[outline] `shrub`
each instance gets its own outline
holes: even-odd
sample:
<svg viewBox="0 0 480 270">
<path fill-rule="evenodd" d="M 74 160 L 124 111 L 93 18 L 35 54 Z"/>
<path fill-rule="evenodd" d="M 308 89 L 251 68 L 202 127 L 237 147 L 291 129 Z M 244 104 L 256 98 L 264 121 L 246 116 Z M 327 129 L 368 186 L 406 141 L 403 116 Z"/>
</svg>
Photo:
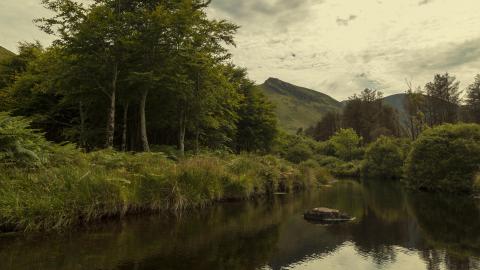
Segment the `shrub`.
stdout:
<svg viewBox="0 0 480 270">
<path fill-rule="evenodd" d="M 480 125 L 472 124 L 463 124 L 453 125 L 449 124 L 440 126 L 424 131 L 413 145 L 406 162 L 405 171 L 407 178 L 407 183 L 413 188 L 429 190 L 439 190 L 453 192 L 473 192 L 474 177 L 480 166 Z"/>
<path fill-rule="evenodd" d="M 313 156 L 313 153 L 309 146 L 305 144 L 298 144 L 291 147 L 287 151 L 286 155 L 286 159 L 292 162 L 297 163 L 308 160 L 309 159 Z"/>
<path fill-rule="evenodd" d="M 314 160 L 308 160 L 299 164 L 300 171 L 302 172 L 302 179 L 304 179 L 304 183 L 311 186 L 319 184 L 326 184 L 334 180 L 333 176 L 330 173 L 326 168 L 320 166 L 318 162 Z"/>
<path fill-rule="evenodd" d="M 0 112 L 0 164 L 12 165 L 26 167 L 36 167 L 47 164 L 64 164 L 69 158 L 73 159 L 78 156 L 78 152 L 73 145 L 57 145 L 49 142 L 44 138 L 43 134 L 39 133 L 35 130 L 30 128 L 30 121 L 23 117 L 14 117 L 5 112 Z"/>
<path fill-rule="evenodd" d="M 399 140 L 394 138 L 382 136 L 368 146 L 365 153 L 365 157 L 362 163 L 361 169 L 363 177 L 389 179 L 400 179 L 402 175 L 404 156 L 403 150 Z"/>
<path fill-rule="evenodd" d="M 324 168 L 328 170 L 328 172 L 337 177 L 356 177 L 360 176 L 360 161 L 356 160 L 352 161 L 344 161 L 336 157 L 328 156 L 317 156 L 317 160 L 319 165 Z"/>
<path fill-rule="evenodd" d="M 336 133 L 329 141 L 333 146 L 335 150 L 335 156 L 345 161 L 350 161 L 361 157 L 362 153 L 360 146 L 362 139 L 353 129 L 342 129 Z"/>
</svg>

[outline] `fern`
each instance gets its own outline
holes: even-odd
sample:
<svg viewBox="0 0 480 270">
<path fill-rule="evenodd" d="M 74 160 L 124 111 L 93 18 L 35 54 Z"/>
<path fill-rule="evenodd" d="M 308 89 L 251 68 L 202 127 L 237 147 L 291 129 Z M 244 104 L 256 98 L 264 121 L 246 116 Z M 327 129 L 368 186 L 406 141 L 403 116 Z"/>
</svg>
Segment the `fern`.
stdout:
<svg viewBox="0 0 480 270">
<path fill-rule="evenodd" d="M 52 144 L 45 139 L 41 133 L 30 127 L 30 121 L 23 117 L 15 117 L 11 116 L 6 112 L 0 112 L 0 163 L 5 163 L 9 164 L 13 163 L 19 165 L 36 166 L 40 165 L 42 161 L 46 161 L 51 153 Z"/>
</svg>

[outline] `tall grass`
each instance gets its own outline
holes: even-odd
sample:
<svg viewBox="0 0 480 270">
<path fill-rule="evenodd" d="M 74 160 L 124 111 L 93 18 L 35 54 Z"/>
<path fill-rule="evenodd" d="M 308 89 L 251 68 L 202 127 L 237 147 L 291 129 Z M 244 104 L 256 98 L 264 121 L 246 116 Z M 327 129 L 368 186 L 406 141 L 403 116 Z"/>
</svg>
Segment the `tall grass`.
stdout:
<svg viewBox="0 0 480 270">
<path fill-rule="evenodd" d="M 330 176 L 314 164 L 305 164 L 295 165 L 273 156 L 239 155 L 229 155 L 220 157 L 206 154 L 183 159 L 177 162 L 168 159 L 162 154 L 157 153 L 137 154 L 130 154 L 107 151 L 96 152 L 87 154 L 65 150 L 63 157 L 52 157 L 47 165 L 28 167 L 12 166 L 6 163 L 0 167 L 0 231 L 22 230 L 29 231 L 57 230 L 100 220 L 105 218 L 121 216 L 132 213 L 166 211 L 177 212 L 190 207 L 201 207 L 216 201 L 245 199 L 277 192 L 290 192 L 309 187 L 328 180 Z"/>
</svg>

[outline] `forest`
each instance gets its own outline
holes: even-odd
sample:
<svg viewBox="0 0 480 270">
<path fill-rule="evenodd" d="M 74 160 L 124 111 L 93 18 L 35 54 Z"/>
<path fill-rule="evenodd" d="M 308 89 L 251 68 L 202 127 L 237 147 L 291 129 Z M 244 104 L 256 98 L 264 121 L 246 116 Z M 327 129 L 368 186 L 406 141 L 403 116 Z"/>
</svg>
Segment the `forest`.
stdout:
<svg viewBox="0 0 480 270">
<path fill-rule="evenodd" d="M 0 231 L 48 231 L 141 212 L 176 212 L 191 207 L 201 207 L 218 201 L 241 200 L 277 193 L 288 193 L 317 187 L 343 177 L 363 177 L 402 182 L 408 187 L 427 191 L 457 193 L 467 196 L 480 192 L 480 76 L 467 88 L 465 100 L 454 76 L 447 73 L 437 75 L 423 88 L 408 87 L 404 104 L 406 115 L 382 103 L 382 92 L 366 89 L 346 101 L 342 110 L 329 112 L 316 125 L 294 135 L 282 131 L 278 126 L 274 106 L 248 76 L 246 69 L 236 66 L 229 51 L 239 26 L 227 21 L 208 18 L 206 10 L 211 1 L 193 0 L 145 0 L 137 1 L 95 0 L 92 5 L 83 5 L 71 0 L 43 0 L 43 5 L 55 14 L 52 18 L 39 18 L 35 22 L 45 32 L 56 38 L 48 48 L 37 42 L 19 44 L 18 54 L 3 59 L 0 64 L 0 181 Z"/>
</svg>

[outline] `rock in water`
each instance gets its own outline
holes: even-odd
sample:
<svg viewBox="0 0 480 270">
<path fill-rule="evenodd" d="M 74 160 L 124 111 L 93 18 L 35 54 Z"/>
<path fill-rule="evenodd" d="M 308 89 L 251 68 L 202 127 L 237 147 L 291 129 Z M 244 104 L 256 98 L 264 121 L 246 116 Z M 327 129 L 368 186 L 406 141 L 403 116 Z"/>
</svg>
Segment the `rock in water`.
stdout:
<svg viewBox="0 0 480 270">
<path fill-rule="evenodd" d="M 339 211 L 339 210 L 321 207 L 322 208 L 316 208 L 311 210 L 304 213 L 304 218 L 309 221 L 317 223 L 323 223 L 328 224 L 344 222 L 353 220 L 353 218 L 346 214 Z"/>
</svg>

